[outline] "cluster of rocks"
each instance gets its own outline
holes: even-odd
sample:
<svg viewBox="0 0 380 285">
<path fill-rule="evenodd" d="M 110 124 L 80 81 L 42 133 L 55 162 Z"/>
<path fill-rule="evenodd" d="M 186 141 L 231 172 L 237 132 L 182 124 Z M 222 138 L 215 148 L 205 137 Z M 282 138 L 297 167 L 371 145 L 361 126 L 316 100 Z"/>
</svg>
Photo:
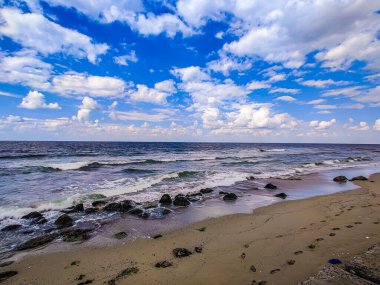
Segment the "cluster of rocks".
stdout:
<svg viewBox="0 0 380 285">
<path fill-rule="evenodd" d="M 366 181 L 369 179 L 363 176 L 359 176 L 353 177 L 353 178 L 349 180 L 346 176 L 338 176 L 334 178 L 333 179 L 334 182 L 342 183 L 346 183 L 348 181 Z"/>
</svg>

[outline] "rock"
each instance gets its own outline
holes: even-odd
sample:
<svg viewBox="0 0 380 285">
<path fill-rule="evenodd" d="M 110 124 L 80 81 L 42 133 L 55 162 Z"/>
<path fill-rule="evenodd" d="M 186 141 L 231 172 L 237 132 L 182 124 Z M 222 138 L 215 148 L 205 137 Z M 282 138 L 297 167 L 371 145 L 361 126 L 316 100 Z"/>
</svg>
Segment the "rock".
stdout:
<svg viewBox="0 0 380 285">
<path fill-rule="evenodd" d="M 277 189 L 277 186 L 271 183 L 267 183 L 269 184 L 266 184 L 264 188 L 267 189 L 273 190 Z"/>
<path fill-rule="evenodd" d="M 172 204 L 172 200 L 169 194 L 164 194 L 159 201 L 159 203 L 163 204 L 168 205 Z"/>
<path fill-rule="evenodd" d="M 56 222 L 55 220 L 55 225 L 59 228 L 64 228 L 69 227 L 73 225 L 73 221 L 71 217 L 69 215 L 65 214 L 64 214 L 57 218 Z"/>
<path fill-rule="evenodd" d="M 248 180 L 255 180 L 255 177 L 253 176 L 249 176 L 245 178 Z"/>
<path fill-rule="evenodd" d="M 127 233 L 125 232 L 119 232 L 113 235 L 113 237 L 117 239 L 123 239 L 127 237 Z"/>
<path fill-rule="evenodd" d="M 84 210 L 85 214 L 91 214 L 97 212 L 97 208 L 91 207 L 89 208 L 87 208 Z"/>
<path fill-rule="evenodd" d="M 156 268 L 165 268 L 169 267 L 173 265 L 172 263 L 166 260 L 158 262 L 155 265 Z"/>
<path fill-rule="evenodd" d="M 142 214 L 138 215 L 140 217 L 144 219 L 148 219 L 150 217 L 150 213 L 148 212 L 143 212 Z"/>
<path fill-rule="evenodd" d="M 348 181 L 347 177 L 343 176 L 338 176 L 334 178 L 333 181 L 336 182 L 340 183 L 344 183 Z"/>
<path fill-rule="evenodd" d="M 349 181 L 366 181 L 369 179 L 363 176 L 356 176 L 358 177 L 354 177 Z"/>
<path fill-rule="evenodd" d="M 195 252 L 200 253 L 202 253 L 203 249 L 201 246 L 196 247 L 194 248 Z"/>
<path fill-rule="evenodd" d="M 159 205 L 157 203 L 151 202 L 147 202 L 143 204 L 143 208 L 146 209 L 150 209 L 155 208 Z"/>
<path fill-rule="evenodd" d="M 144 210 L 140 208 L 135 208 L 133 209 L 128 212 L 129 214 L 139 216 L 143 214 L 144 212 Z"/>
<path fill-rule="evenodd" d="M 212 193 L 213 191 L 213 189 L 209 188 L 205 188 L 203 189 L 202 190 L 201 188 L 200 193 L 205 194 Z"/>
<path fill-rule="evenodd" d="M 32 224 L 36 224 L 39 225 L 47 223 L 49 221 L 45 218 L 43 217 L 39 219 L 35 219 L 32 223 Z"/>
<path fill-rule="evenodd" d="M 54 235 L 44 235 L 46 236 L 42 236 L 34 238 L 17 247 L 17 250 L 23 250 L 35 248 L 46 244 L 51 242 L 57 237 Z"/>
<path fill-rule="evenodd" d="M 118 212 L 127 212 L 134 208 L 136 205 L 137 204 L 133 201 L 129 200 L 125 200 L 120 202 L 115 202 L 107 204 L 103 209 L 103 211 Z"/>
<path fill-rule="evenodd" d="M 162 237 L 162 235 L 160 234 L 156 234 L 158 235 L 153 236 L 153 239 L 158 239 Z"/>
<path fill-rule="evenodd" d="M 224 195 L 223 200 L 226 201 L 233 201 L 237 199 L 237 195 L 233 193 L 228 193 Z"/>
<path fill-rule="evenodd" d="M 0 283 L 1 283 L 14 276 L 18 274 L 18 272 L 16 271 L 4 271 L 6 272 L 1 272 L 0 275 Z"/>
<path fill-rule="evenodd" d="M 82 241 L 86 240 L 90 238 L 89 232 L 91 232 L 91 229 L 72 229 L 68 230 L 61 232 L 61 234 L 63 241 L 68 242 Z"/>
<path fill-rule="evenodd" d="M 274 196 L 282 199 L 286 199 L 287 198 L 287 194 L 282 192 L 283 193 L 275 194 Z"/>
<path fill-rule="evenodd" d="M 22 225 L 18 224 L 13 224 L 9 225 L 1 229 L 1 231 L 14 231 L 22 227 Z"/>
<path fill-rule="evenodd" d="M 174 250 L 173 248 L 173 253 L 175 257 L 180 258 L 186 257 L 192 254 L 193 253 L 188 250 L 189 249 L 183 248 L 175 248 Z"/>
<path fill-rule="evenodd" d="M 35 211 L 33 212 L 32 212 L 28 214 L 23 216 L 22 219 L 38 219 L 43 218 L 43 215 L 40 213 Z"/>
<path fill-rule="evenodd" d="M 7 261 L 2 263 L 1 262 L 0 267 L 5 267 L 10 265 L 14 263 L 14 261 Z"/>
<path fill-rule="evenodd" d="M 176 206 L 181 206 L 185 207 L 189 205 L 190 205 L 190 201 L 183 195 L 181 194 L 177 194 L 179 195 L 176 195 L 174 200 L 173 203 Z"/>
<path fill-rule="evenodd" d="M 206 227 L 202 227 L 202 228 L 197 229 L 198 231 L 203 232 L 206 230 Z"/>
<path fill-rule="evenodd" d="M 105 200 L 96 200 L 98 201 L 93 201 L 92 204 L 93 207 L 101 207 L 107 204 L 107 201 Z"/>
</svg>

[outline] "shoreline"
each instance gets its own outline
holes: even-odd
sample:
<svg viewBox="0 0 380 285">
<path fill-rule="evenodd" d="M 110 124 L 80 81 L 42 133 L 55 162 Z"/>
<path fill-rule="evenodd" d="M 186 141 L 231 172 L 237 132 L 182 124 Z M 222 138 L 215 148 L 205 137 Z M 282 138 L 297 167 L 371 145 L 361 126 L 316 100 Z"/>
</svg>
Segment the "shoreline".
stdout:
<svg viewBox="0 0 380 285">
<path fill-rule="evenodd" d="M 140 239 L 124 244 L 98 248 L 85 247 L 67 251 L 42 254 L 30 254 L 1 271 L 16 269 L 20 273 L 9 279 L 7 284 L 75 284 L 75 278 L 83 274 L 95 284 L 101 284 L 110 280 L 127 267 L 137 267 L 139 272 L 127 277 L 119 278 L 117 284 L 195 284 L 251 284 L 252 280 L 265 280 L 272 284 L 294 284 L 302 281 L 320 269 L 327 259 L 332 257 L 347 258 L 364 251 L 370 246 L 380 241 L 380 225 L 376 224 L 380 222 L 379 200 L 380 188 L 380 174 L 375 174 L 371 176 L 375 183 L 367 181 L 355 183 L 362 188 L 299 200 L 286 201 L 255 209 L 252 214 L 237 214 L 204 220 L 167 233 L 160 239 Z M 179 259 L 172 256 L 172 250 L 176 247 L 186 247 L 194 253 L 189 257 Z M 163 260 L 171 261 L 174 265 L 167 268 L 155 268 L 153 264 Z M 202 247 L 202 253 L 195 253 L 193 247 Z M 295 264 L 291 266 L 287 264 L 287 260 L 294 260 Z M 71 266 L 72 261 L 80 261 L 79 265 Z M 283 283 L 284 273 L 289 283 Z M 257 272 L 251 270 L 252 264 Z M 298 251 L 303 253 L 294 255 Z M 52 276 L 59 276 L 58 280 Z M 47 271 L 52 273 L 47 276 Z"/>
</svg>

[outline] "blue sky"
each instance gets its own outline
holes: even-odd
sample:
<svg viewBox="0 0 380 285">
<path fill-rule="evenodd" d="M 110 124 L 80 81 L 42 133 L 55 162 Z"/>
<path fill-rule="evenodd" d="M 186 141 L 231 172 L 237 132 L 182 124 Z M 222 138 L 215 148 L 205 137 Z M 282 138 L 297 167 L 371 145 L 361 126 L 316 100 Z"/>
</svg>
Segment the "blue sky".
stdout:
<svg viewBox="0 0 380 285">
<path fill-rule="evenodd" d="M 72 0 L 18 0 L 0 2 L 0 140 L 100 140 L 133 141 L 191 141 L 380 143 L 380 2 L 371 0 L 324 0 L 312 1 L 290 0 L 261 1 L 225 0 L 181 0 L 177 1 L 109 0 L 100 1 Z"/>
</svg>

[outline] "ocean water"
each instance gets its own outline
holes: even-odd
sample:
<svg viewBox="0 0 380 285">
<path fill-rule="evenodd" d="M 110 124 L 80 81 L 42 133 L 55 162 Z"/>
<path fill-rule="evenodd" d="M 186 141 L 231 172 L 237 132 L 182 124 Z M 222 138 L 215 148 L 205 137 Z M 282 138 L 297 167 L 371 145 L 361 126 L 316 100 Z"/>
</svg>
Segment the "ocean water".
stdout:
<svg viewBox="0 0 380 285">
<path fill-rule="evenodd" d="M 371 167 L 380 162 L 380 145 L 272 144 L 202 143 L 135 143 L 113 142 L 0 142 L 0 227 L 16 222 L 25 225 L 30 222 L 19 218 L 32 211 L 45 211 L 44 215 L 49 221 L 44 227 L 49 227 L 60 210 L 81 202 L 88 206 L 93 201 L 99 199 L 100 195 L 117 199 L 131 199 L 137 202 L 155 201 L 159 199 L 163 193 L 175 194 L 196 192 L 203 188 L 212 187 L 230 186 L 232 192 L 235 183 L 246 180 L 246 177 L 252 175 L 256 178 L 286 178 L 334 169 L 354 167 Z M 15 245 L 14 237 L 0 232 L 0 251 Z M 84 217 L 78 217 L 81 221 L 95 218 L 90 215 Z"/>
</svg>

